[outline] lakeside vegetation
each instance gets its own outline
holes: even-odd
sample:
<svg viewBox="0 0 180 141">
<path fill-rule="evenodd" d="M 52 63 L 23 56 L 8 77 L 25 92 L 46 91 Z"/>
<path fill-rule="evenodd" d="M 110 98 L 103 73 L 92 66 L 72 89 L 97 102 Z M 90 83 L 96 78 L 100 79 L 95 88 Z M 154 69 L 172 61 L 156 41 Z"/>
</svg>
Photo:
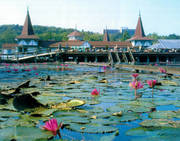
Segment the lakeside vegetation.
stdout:
<svg viewBox="0 0 180 141">
<path fill-rule="evenodd" d="M 48 26 L 44 26 L 37 25 L 33 26 L 35 34 L 39 36 L 41 40 L 51 40 L 62 41 L 66 41 L 68 40 L 67 35 L 75 30 L 76 29 L 67 29 L 58 27 Z M 0 28 L 0 46 L 5 43 L 15 43 L 16 41 L 14 40 L 16 36 L 20 35 L 22 30 L 23 26 L 19 25 L 1 25 Z M 102 41 L 103 39 L 103 34 L 91 32 L 89 31 L 80 31 L 85 41 Z M 159 39 L 180 39 L 180 36 L 175 34 L 165 35 L 159 35 L 156 33 L 153 33 L 148 35 L 148 36 L 156 41 Z M 123 35 L 120 33 L 115 34 L 111 35 L 110 36 L 111 41 L 124 41 L 130 38 L 130 37 L 126 31 Z"/>
</svg>

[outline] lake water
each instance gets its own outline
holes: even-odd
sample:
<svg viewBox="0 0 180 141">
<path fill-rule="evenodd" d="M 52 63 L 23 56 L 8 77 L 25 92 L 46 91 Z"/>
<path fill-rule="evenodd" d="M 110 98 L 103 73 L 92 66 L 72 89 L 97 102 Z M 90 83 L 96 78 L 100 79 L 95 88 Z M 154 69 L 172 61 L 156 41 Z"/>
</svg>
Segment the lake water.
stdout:
<svg viewBox="0 0 180 141">
<path fill-rule="evenodd" d="M 67 140 L 83 140 L 87 141 L 94 140 L 111 140 L 116 141 L 123 140 L 127 141 L 152 140 L 157 141 L 172 140 L 180 140 L 179 130 L 180 132 L 180 86 L 180 77 L 175 75 L 171 78 L 163 78 L 164 74 L 156 73 L 139 73 L 138 79 L 144 84 L 144 88 L 137 90 L 138 95 L 142 96 L 136 100 L 134 96 L 134 90 L 129 87 L 129 83 L 133 80 L 131 71 L 117 70 L 113 68 L 93 67 L 82 65 L 72 65 L 64 66 L 54 63 L 50 64 L 42 63 L 43 64 L 18 65 L 16 64 L 8 66 L 4 64 L 0 65 L 3 66 L 0 70 L 0 84 L 1 91 L 6 92 L 10 91 L 10 89 L 15 88 L 24 81 L 31 80 L 30 87 L 21 89 L 20 93 L 25 94 L 33 92 L 40 92 L 39 96 L 32 96 L 48 108 L 38 116 L 33 116 L 33 112 L 37 114 L 36 109 L 27 109 L 21 110 L 16 108 L 14 98 L 17 94 L 12 94 L 12 97 L 8 98 L 3 96 L 0 97 L 0 140 L 7 140 L 11 139 L 24 140 L 45 140 L 44 133 L 41 128 L 45 121 L 51 118 L 56 118 L 58 122 L 62 122 L 65 124 L 65 128 L 61 131 L 62 139 Z M 52 110 L 51 108 L 59 103 L 64 103 L 72 99 L 77 99 L 85 101 L 85 104 L 81 106 L 56 109 L 50 112 L 47 110 Z M 152 89 L 148 87 L 146 81 L 155 79 L 163 85 L 154 87 L 154 96 L 152 99 Z M 91 91 L 96 88 L 100 92 L 100 96 L 91 96 Z M 49 75 L 52 80 L 48 81 L 44 80 Z M 55 136 L 53 140 L 57 140 L 59 136 Z M 122 112 L 122 115 L 117 115 L 118 112 Z M 6 99 L 4 104 L 2 99 Z M 34 137 L 27 136 L 29 134 Z"/>
</svg>

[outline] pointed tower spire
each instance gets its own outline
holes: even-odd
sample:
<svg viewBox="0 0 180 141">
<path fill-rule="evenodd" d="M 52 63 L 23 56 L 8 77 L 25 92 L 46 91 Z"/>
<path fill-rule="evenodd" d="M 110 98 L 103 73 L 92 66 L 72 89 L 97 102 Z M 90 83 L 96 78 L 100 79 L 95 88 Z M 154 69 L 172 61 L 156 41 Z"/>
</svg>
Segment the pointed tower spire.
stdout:
<svg viewBox="0 0 180 141">
<path fill-rule="evenodd" d="M 142 22 L 141 18 L 141 14 L 139 13 L 138 23 L 137 24 L 135 34 L 134 36 L 139 37 L 145 37 L 145 35 Z"/>
<path fill-rule="evenodd" d="M 110 41 L 110 40 L 107 30 L 107 26 L 104 32 L 104 36 L 103 41 Z"/>
<path fill-rule="evenodd" d="M 31 19 L 29 13 L 29 8 L 27 8 L 27 13 L 26 17 L 23 28 L 21 35 L 34 35 L 33 27 L 32 26 Z"/>
<path fill-rule="evenodd" d="M 29 11 L 29 7 L 27 7 L 27 13 L 23 28 L 20 36 L 17 36 L 17 38 L 25 38 L 23 39 L 29 38 L 33 39 L 37 39 L 40 38 L 35 35 L 34 34 L 33 28 L 32 25 L 30 16 Z"/>
</svg>

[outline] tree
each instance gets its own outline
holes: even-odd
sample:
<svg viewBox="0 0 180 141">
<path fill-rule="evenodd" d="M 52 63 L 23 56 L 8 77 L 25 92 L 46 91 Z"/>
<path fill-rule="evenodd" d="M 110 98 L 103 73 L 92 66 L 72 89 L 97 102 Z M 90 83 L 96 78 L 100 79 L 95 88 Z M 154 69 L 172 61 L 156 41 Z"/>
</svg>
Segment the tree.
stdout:
<svg viewBox="0 0 180 141">
<path fill-rule="evenodd" d="M 125 41 L 129 39 L 130 37 L 129 33 L 126 31 L 125 31 L 122 36 L 121 41 Z"/>
</svg>

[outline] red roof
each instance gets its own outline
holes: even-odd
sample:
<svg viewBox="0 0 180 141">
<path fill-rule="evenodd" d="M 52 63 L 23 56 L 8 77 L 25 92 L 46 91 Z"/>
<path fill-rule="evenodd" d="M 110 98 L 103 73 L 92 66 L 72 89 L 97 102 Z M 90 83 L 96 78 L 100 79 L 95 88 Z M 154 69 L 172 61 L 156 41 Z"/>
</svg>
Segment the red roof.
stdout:
<svg viewBox="0 0 180 141">
<path fill-rule="evenodd" d="M 112 47 L 116 47 L 114 46 L 121 47 L 131 47 L 132 45 L 130 42 L 126 41 L 127 42 L 123 42 L 113 41 L 114 42 L 108 41 L 88 41 L 89 44 L 94 47 L 106 47 L 104 46 Z M 59 42 L 49 45 L 52 47 L 59 47 L 57 46 L 61 45 L 61 47 L 72 46 L 80 46 L 86 41 L 67 41 L 65 42 Z"/>
<path fill-rule="evenodd" d="M 15 38 L 19 39 L 39 39 L 39 37 L 35 35 L 20 35 Z"/>
<path fill-rule="evenodd" d="M 14 48 L 18 46 L 18 44 L 14 43 L 4 43 L 6 44 L 2 44 L 2 48 L 10 49 Z"/>
<path fill-rule="evenodd" d="M 73 32 L 68 35 L 68 37 L 75 36 L 81 36 L 80 32 L 76 31 Z"/>
<path fill-rule="evenodd" d="M 142 22 L 141 17 L 142 16 L 139 16 L 138 21 L 136 28 L 135 35 L 127 41 L 138 40 L 153 40 L 149 38 L 145 36 L 145 35 Z"/>
</svg>

